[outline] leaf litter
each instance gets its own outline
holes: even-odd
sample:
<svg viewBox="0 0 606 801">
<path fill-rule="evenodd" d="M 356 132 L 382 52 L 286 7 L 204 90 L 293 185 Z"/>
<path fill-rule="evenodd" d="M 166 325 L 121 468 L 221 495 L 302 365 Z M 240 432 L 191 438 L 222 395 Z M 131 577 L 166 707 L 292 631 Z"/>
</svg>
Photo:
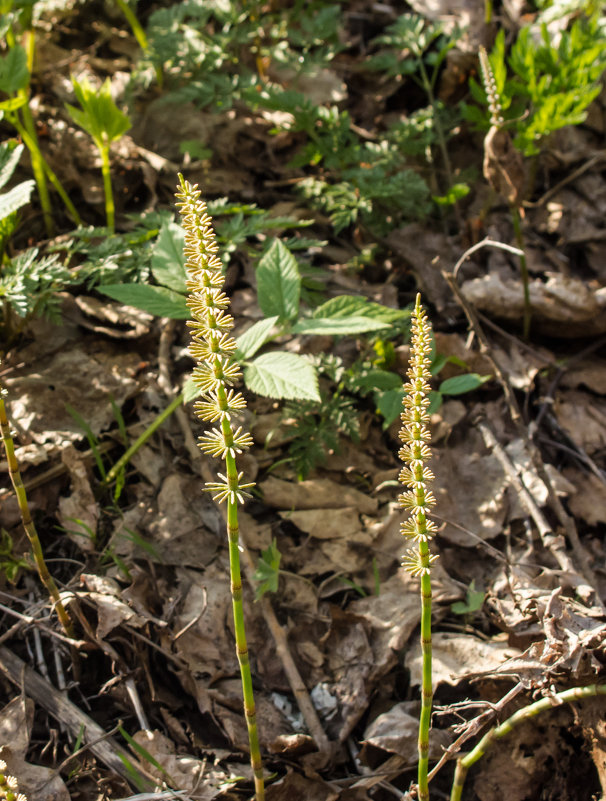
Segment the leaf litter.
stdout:
<svg viewBox="0 0 606 801">
<path fill-rule="evenodd" d="M 85 610 L 95 636 L 80 679 L 96 714 L 108 732 L 121 719 L 148 757 L 132 752 L 155 781 L 201 799 L 242 797 L 235 777 L 249 775 L 228 592 L 226 548 L 220 512 L 201 490 L 200 465 L 187 451 L 185 433 L 170 419 L 127 466 L 124 503 L 105 509 L 89 441 L 64 404 L 70 403 L 114 462 L 120 452 L 117 419 L 108 398 L 128 419 L 131 437 L 142 432 L 165 401 L 155 382 L 157 328 L 150 317 L 81 293 L 72 301 L 63 330 L 33 323 L 4 375 L 25 483 L 42 482 L 32 495 L 54 557 L 81 565 L 75 573 L 62 566 L 60 574 Z M 606 629 L 600 598 L 605 599 L 603 471 L 606 384 L 602 362 L 596 355 L 575 363 L 575 355 L 606 330 L 602 281 L 604 180 L 597 166 L 527 209 L 526 227 L 533 235 L 530 252 L 533 351 L 511 339 L 510 324 L 521 321 L 523 300 L 515 257 L 498 253 L 462 266 L 462 295 L 473 310 L 489 318 L 494 360 L 528 409 L 546 405 L 552 424 L 546 446 L 548 475 L 574 521 L 594 565 L 599 592 L 590 604 L 576 600 L 569 577 L 529 524 L 529 516 L 493 452 L 485 447 L 473 421 L 480 412 L 490 420 L 521 480 L 559 535 L 563 524 L 525 440 L 514 431 L 506 403 L 493 387 L 479 390 L 471 401 L 447 400 L 432 417 L 442 563 L 436 575 L 435 696 L 442 708 L 434 720 L 433 756 L 437 760 L 453 740 L 446 724 L 459 720 L 456 706 L 472 696 L 496 701 L 518 682 L 531 693 L 556 681 L 582 683 L 602 675 Z M 394 439 L 374 416 L 359 445 L 347 442 L 303 482 L 286 466 L 266 473 L 270 463 L 286 456 L 289 440 L 276 435 L 265 452 L 266 433 L 276 425 L 276 410 L 257 400 L 255 466 L 260 471 L 258 493 L 241 520 L 247 547 L 259 553 L 276 538 L 282 556 L 279 592 L 270 599 L 325 731 L 338 746 L 322 765 L 297 715 L 288 676 L 252 589 L 246 586 L 249 645 L 258 693 L 260 729 L 276 779 L 268 789 L 268 799 L 301 798 L 323 801 L 390 797 L 409 786 L 416 758 L 416 690 L 419 680 L 417 583 L 399 567 L 401 548 Z M 281 121 L 235 109 L 218 114 L 201 111 L 192 103 L 170 105 L 146 98 L 144 110 L 114 156 L 122 207 L 143 208 L 155 197 L 170 204 L 181 139 L 197 139 L 213 148 L 212 159 L 193 164 L 190 175 L 210 192 L 269 205 L 271 184 L 291 178 L 282 155 L 296 147 L 296 135 L 268 139 L 268 126 Z M 345 273 L 345 261 L 358 250 L 347 242 L 331 242 L 333 262 L 326 264 L 328 296 L 348 291 L 385 301 L 383 278 L 399 282 L 394 302 L 416 282 L 435 311 L 437 352 L 458 358 L 480 374 L 494 372 L 465 330 L 462 315 L 444 278 L 468 244 L 468 232 L 445 233 L 415 221 L 392 231 L 386 240 L 393 269 L 362 278 Z M 563 710 L 519 731 L 482 763 L 472 784 L 478 799 L 534 797 L 546 785 L 575 800 L 575 763 L 593 764 L 604 787 L 604 730 L 600 715 L 579 705 L 573 716 Z M 0 719 L 0 754 L 34 799 L 126 796 L 126 785 L 99 764 L 80 762 L 70 789 L 44 764 L 58 766 L 65 753 L 50 758 L 45 745 L 62 738 L 51 717 L 36 717 L 37 742 L 30 742 L 35 707 L 4 683 Z M 104 200 L 91 146 L 52 108 L 48 108 L 50 165 L 93 208 Z M 346 102 L 351 85 L 338 70 L 321 70 L 296 88 L 329 103 Z M 574 150 L 560 131 L 551 145 L 555 162 L 592 157 L 592 133 L 574 128 Z M 50 44 L 40 66 L 51 97 L 66 101 L 65 82 L 47 65 L 69 60 L 71 50 Z M 482 225 L 498 239 L 511 239 L 508 214 L 492 200 Z M 250 287 L 236 288 L 233 311 L 241 319 L 262 316 Z M 480 18 L 473 3 L 418 9 L 430 17 Z M 460 616 L 450 606 L 464 600 L 472 579 L 486 596 L 480 610 Z M 0 590 L 20 610 L 35 612 L 33 596 L 3 580 Z M 128 671 L 132 671 L 149 719 L 143 727 L 127 690 Z M 3 493 L 0 520 L 16 544 L 19 524 Z M 110 75 L 123 65 L 96 53 L 84 61 Z M 349 12 L 368 19 L 370 5 L 360 1 Z M 564 366 L 558 387 L 550 388 L 555 364 Z M 61 687 L 49 645 L 47 670 Z M 444 78 L 457 78 L 457 59 L 451 59 Z M 299 338 L 292 346 L 303 353 L 314 345 Z M 560 262 L 550 256 L 554 247 L 569 254 Z M 178 359 L 173 380 L 190 368 Z M 107 784 L 92 788 L 87 770 Z M 395 783 L 381 789 L 382 769 Z M 149 157 L 160 172 L 150 177 Z M 93 659 L 98 673 L 86 676 Z M 579 748 L 592 756 L 579 761 Z"/>
</svg>

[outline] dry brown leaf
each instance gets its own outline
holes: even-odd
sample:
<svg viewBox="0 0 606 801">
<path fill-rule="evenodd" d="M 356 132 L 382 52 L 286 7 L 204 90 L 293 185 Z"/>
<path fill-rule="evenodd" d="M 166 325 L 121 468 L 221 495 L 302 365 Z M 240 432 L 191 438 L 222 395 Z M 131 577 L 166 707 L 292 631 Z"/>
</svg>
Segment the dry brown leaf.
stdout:
<svg viewBox="0 0 606 801">
<path fill-rule="evenodd" d="M 575 492 L 568 498 L 568 506 L 573 515 L 583 520 L 589 525 L 594 526 L 600 523 L 606 523 L 606 488 L 605 483 L 592 473 L 581 470 L 575 467 L 564 469 L 563 474 L 575 487 Z"/>
<path fill-rule="evenodd" d="M 70 795 L 61 777 L 52 769 L 31 764 L 25 760 L 33 725 L 34 711 L 34 704 L 30 699 L 20 696 L 9 703 L 0 712 L 0 757 L 7 765 L 7 774 L 17 777 L 20 792 L 26 795 L 30 801 L 70 801 Z"/>
<path fill-rule="evenodd" d="M 60 497 L 57 516 L 60 523 L 71 540 L 77 544 L 84 552 L 92 552 L 96 547 L 97 526 L 99 515 L 99 508 L 90 485 L 87 468 L 77 450 L 70 444 L 63 448 L 60 459 L 67 468 L 71 482 L 71 494 L 67 497 Z"/>
<path fill-rule="evenodd" d="M 224 771 L 216 766 L 209 765 L 207 759 L 199 759 L 188 755 L 176 754 L 174 745 L 171 741 L 158 731 L 141 730 L 135 733 L 132 738 L 153 757 L 160 768 L 146 762 L 146 768 L 150 774 L 156 776 L 159 782 L 168 782 L 172 789 L 195 793 L 195 797 L 201 801 L 210 801 L 218 796 L 221 784 L 229 779 L 229 775 Z"/>
<path fill-rule="evenodd" d="M 378 501 L 352 487 L 334 482 L 328 479 L 312 479 L 295 483 L 283 480 L 271 476 L 259 484 L 259 488 L 263 494 L 263 500 L 269 506 L 279 509 L 339 509 L 345 507 L 354 507 L 361 513 L 371 514 L 378 509 Z"/>
<path fill-rule="evenodd" d="M 450 542 L 468 547 L 476 546 L 477 541 L 453 525 L 449 521 L 471 531 L 483 539 L 492 539 L 502 532 L 506 514 L 505 493 L 507 482 L 502 468 L 495 456 L 485 451 L 480 435 L 472 428 L 463 440 L 456 443 L 450 442 L 446 448 L 435 448 L 433 452 L 432 469 L 435 475 L 433 490 L 436 497 L 436 517 L 447 522 L 440 535 Z"/>
<path fill-rule="evenodd" d="M 571 390 L 557 393 L 553 406 L 553 411 L 560 425 L 572 440 L 590 455 L 602 451 L 606 443 L 606 400 L 594 396 L 587 392 L 580 390 Z"/>
<path fill-rule="evenodd" d="M 531 280 L 529 287 L 533 325 L 542 332 L 558 337 L 570 338 L 600 334 L 606 332 L 606 295 L 603 290 L 592 290 L 583 280 L 546 271 L 546 280 Z M 523 315 L 524 299 L 521 278 L 503 278 L 492 271 L 488 275 L 465 282 L 461 289 L 466 299 L 479 310 L 493 318 L 521 321 Z"/>
<path fill-rule="evenodd" d="M 400 755 L 405 761 L 402 770 L 416 766 L 418 758 L 419 702 L 403 702 L 394 705 L 391 709 L 377 717 L 365 730 L 363 740 L 364 745 L 370 745 L 388 752 Z M 429 761 L 437 761 L 453 740 L 446 731 L 433 727 L 430 732 L 429 751 Z M 361 754 L 361 759 L 364 760 L 364 749 Z"/>
<path fill-rule="evenodd" d="M 360 530 L 361 525 L 357 509 L 349 507 L 339 508 L 327 513 L 326 508 L 297 511 L 279 512 L 280 517 L 291 522 L 304 532 L 317 539 L 327 540 L 342 537 L 349 538 L 356 532 Z"/>
<path fill-rule="evenodd" d="M 482 675 L 495 673 L 505 661 L 520 653 L 518 649 L 510 647 L 501 636 L 488 640 L 482 640 L 471 635 L 436 632 L 433 636 L 433 676 L 434 684 L 447 683 L 455 686 L 461 680 Z M 422 676 L 422 659 L 420 642 L 416 642 L 406 656 L 406 665 L 410 672 L 411 685 L 420 685 Z"/>
</svg>

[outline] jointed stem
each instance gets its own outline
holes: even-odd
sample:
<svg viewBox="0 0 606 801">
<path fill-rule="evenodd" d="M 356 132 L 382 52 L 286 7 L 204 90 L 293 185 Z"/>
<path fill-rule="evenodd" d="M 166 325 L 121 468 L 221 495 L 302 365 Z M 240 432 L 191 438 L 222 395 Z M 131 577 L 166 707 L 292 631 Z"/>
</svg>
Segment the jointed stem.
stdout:
<svg viewBox="0 0 606 801">
<path fill-rule="evenodd" d="M 431 618 L 432 596 L 430 573 L 426 572 L 421 578 L 421 639 L 422 663 L 421 711 L 419 721 L 418 746 L 418 775 L 419 801 L 428 801 L 429 797 L 428 779 L 429 745 L 429 734 L 431 718 L 433 690 L 432 681 L 432 649 Z M 429 549 L 426 541 L 420 541 L 420 551 L 422 562 L 428 568 Z"/>
<path fill-rule="evenodd" d="M 255 795 L 256 801 L 265 801 L 263 770 L 256 718 L 256 713 L 249 657 L 245 630 L 243 606 L 239 546 L 239 529 L 237 509 L 237 500 L 227 499 L 227 529 L 229 545 L 230 577 L 236 649 L 240 670 L 243 693 L 244 709 L 249 741 L 251 765 L 254 773 Z M 226 476 L 230 486 L 238 487 L 238 475 L 234 458 L 228 454 L 226 458 Z"/>
<path fill-rule="evenodd" d="M 58 588 L 48 570 L 44 557 L 41 544 L 31 516 L 26 491 L 23 483 L 15 453 L 14 444 L 10 430 L 10 426 L 6 411 L 4 400 L 0 394 L 0 429 L 5 448 L 10 477 L 15 491 L 24 528 L 30 543 L 39 576 L 53 602 L 63 628 L 67 636 L 74 640 L 74 633 L 71 620 L 62 602 Z"/>
<path fill-rule="evenodd" d="M 488 751 L 496 741 L 506 736 L 519 724 L 555 706 L 582 700 L 599 695 L 606 695 L 606 685 L 593 684 L 583 687 L 575 687 L 543 698 L 517 711 L 497 727 L 490 729 L 467 755 L 458 759 L 451 793 L 450 801 L 460 801 L 468 769 Z"/>
<path fill-rule="evenodd" d="M 107 226 L 112 234 L 115 228 L 115 210 L 111 179 L 111 174 L 109 154 L 109 147 L 102 147 L 98 142 L 102 163 L 102 172 L 104 187 Z"/>
</svg>

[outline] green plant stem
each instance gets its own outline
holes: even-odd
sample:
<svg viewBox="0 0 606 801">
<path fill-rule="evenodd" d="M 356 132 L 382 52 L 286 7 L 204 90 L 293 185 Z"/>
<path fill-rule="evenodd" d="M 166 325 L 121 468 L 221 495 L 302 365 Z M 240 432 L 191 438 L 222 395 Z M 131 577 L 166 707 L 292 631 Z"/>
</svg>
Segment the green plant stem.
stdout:
<svg viewBox="0 0 606 801">
<path fill-rule="evenodd" d="M 606 684 L 602 685 L 593 684 L 583 687 L 572 688 L 541 699 L 517 711 L 501 724 L 487 732 L 473 749 L 465 756 L 458 759 L 451 793 L 450 801 L 460 801 L 467 773 L 470 767 L 478 761 L 492 746 L 495 742 L 506 736 L 517 726 L 527 720 L 545 711 L 566 703 L 570 703 L 599 695 L 606 695 Z"/>
<path fill-rule="evenodd" d="M 104 187 L 107 226 L 111 234 L 115 232 L 115 208 L 112 188 L 109 152 L 109 147 L 101 144 L 97 140 L 102 162 L 102 172 Z"/>
<path fill-rule="evenodd" d="M 74 639 L 74 632 L 72 622 L 62 602 L 58 588 L 47 567 L 39 538 L 31 516 L 26 492 L 15 453 L 14 444 L 7 415 L 4 399 L 0 396 L 0 429 L 6 453 L 9 472 L 17 499 L 24 528 L 30 544 L 40 579 L 45 587 L 53 603 L 62 626 L 66 634 L 70 639 Z"/>
<path fill-rule="evenodd" d="M 136 15 L 125 0 L 116 0 L 117 4 L 121 10 L 130 26 L 133 34 L 141 49 L 146 53 L 150 52 L 149 43 L 146 34 Z M 163 83 L 163 74 L 162 69 L 158 64 L 155 68 L 156 79 L 159 87 L 161 88 Z"/>
<path fill-rule="evenodd" d="M 529 276 L 525 252 L 525 244 L 521 224 L 520 212 L 516 206 L 512 205 L 511 210 L 513 226 L 517 245 L 521 252 L 519 257 L 520 263 L 520 270 L 523 286 L 524 300 L 523 323 L 523 336 L 524 340 L 528 340 L 530 331 L 531 313 L 529 282 Z"/>
<path fill-rule="evenodd" d="M 46 232 L 48 236 L 52 236 L 54 232 L 54 224 L 52 214 L 52 208 L 46 180 L 46 176 L 43 164 L 44 160 L 39 145 L 34 122 L 29 105 L 26 91 L 22 90 L 19 95 L 26 95 L 26 102 L 20 109 L 28 136 L 30 144 L 26 144 L 30 153 L 32 168 L 37 187 L 43 214 Z"/>
<path fill-rule="evenodd" d="M 61 198 L 66 208 L 76 225 L 82 225 L 82 220 L 76 209 L 56 175 L 42 154 L 37 143 L 37 137 L 35 140 L 31 138 L 28 132 L 21 123 L 16 114 L 6 115 L 12 125 L 16 128 L 23 141 L 31 154 L 37 152 L 42 167 L 46 176 Z M 32 157 L 32 167 L 34 160 Z"/>
<path fill-rule="evenodd" d="M 432 592 L 429 568 L 429 547 L 426 540 L 420 540 L 419 545 L 419 551 L 422 565 L 428 569 L 421 577 L 421 639 L 422 663 L 421 711 L 419 721 L 418 744 L 418 771 L 419 801 L 428 801 L 429 797 L 428 778 L 429 751 L 429 733 L 431 722 L 432 700 L 433 695 L 432 676 L 432 641 L 431 624 Z"/>
<path fill-rule="evenodd" d="M 182 392 L 156 417 L 150 425 L 135 441 L 107 473 L 101 484 L 108 485 L 114 480 L 135 454 L 150 438 L 159 427 L 179 406 L 183 404 L 184 398 Z"/>
<path fill-rule="evenodd" d="M 264 801 L 265 796 L 263 770 L 256 718 L 256 713 L 244 619 L 242 585 L 239 549 L 239 528 L 237 506 L 237 498 L 232 495 L 227 497 L 227 530 L 229 546 L 230 580 L 237 657 L 239 663 L 243 694 L 244 709 L 249 741 L 251 765 L 253 769 L 256 801 Z M 235 493 L 238 488 L 238 473 L 234 456 L 228 451 L 225 456 L 226 476 L 228 485 Z M 223 419 L 221 424 L 226 444 L 234 439 L 229 420 Z M 219 402 L 226 403 L 225 387 L 220 386 L 217 391 Z"/>
</svg>

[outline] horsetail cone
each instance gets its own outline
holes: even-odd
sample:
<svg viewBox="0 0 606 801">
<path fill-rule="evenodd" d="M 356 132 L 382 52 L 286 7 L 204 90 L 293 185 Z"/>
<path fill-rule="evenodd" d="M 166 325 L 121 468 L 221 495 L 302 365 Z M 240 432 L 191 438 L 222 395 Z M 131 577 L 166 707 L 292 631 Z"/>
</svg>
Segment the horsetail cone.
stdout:
<svg viewBox="0 0 606 801">
<path fill-rule="evenodd" d="M 182 226 L 185 232 L 184 251 L 186 261 L 188 304 L 193 319 L 188 322 L 192 338 L 189 351 L 196 363 L 192 378 L 202 395 L 193 408 L 199 418 L 217 426 L 199 438 L 199 447 L 205 454 L 223 459 L 226 472 L 217 474 L 222 481 L 207 483 L 206 490 L 214 493 L 215 500 L 227 503 L 227 530 L 229 550 L 232 604 L 237 655 L 242 681 L 244 707 L 249 739 L 251 762 L 254 775 L 256 801 L 264 800 L 264 783 L 248 650 L 245 631 L 239 549 L 239 531 L 237 505 L 243 502 L 253 484 L 242 482 L 243 474 L 236 469 L 236 455 L 252 445 L 252 437 L 240 427 L 234 430 L 230 419 L 246 408 L 246 400 L 230 387 L 242 376 L 234 355 L 237 345 L 231 334 L 234 320 L 228 313 L 229 299 L 223 290 L 224 280 L 222 264 L 216 254 L 218 249 L 210 217 L 199 190 L 179 175 L 180 185 L 177 194 Z"/>
<path fill-rule="evenodd" d="M 403 565 L 412 575 L 420 577 L 421 607 L 421 643 L 423 664 L 418 749 L 419 754 L 418 779 L 420 801 L 429 799 L 428 778 L 429 731 L 431 718 L 432 694 L 431 609 L 431 592 L 430 569 L 437 556 L 430 553 L 429 541 L 438 528 L 427 516 L 436 501 L 428 486 L 435 477 L 426 464 L 431 457 L 428 407 L 429 403 L 430 355 L 432 348 L 431 327 L 417 295 L 412 321 L 410 364 L 407 373 L 409 381 L 405 384 L 404 409 L 401 415 L 402 426 L 399 435 L 403 444 L 398 454 L 404 463 L 399 475 L 399 481 L 409 489 L 399 496 L 400 506 L 409 512 L 409 517 L 401 526 L 401 533 L 416 544 L 404 554 Z"/>
</svg>

